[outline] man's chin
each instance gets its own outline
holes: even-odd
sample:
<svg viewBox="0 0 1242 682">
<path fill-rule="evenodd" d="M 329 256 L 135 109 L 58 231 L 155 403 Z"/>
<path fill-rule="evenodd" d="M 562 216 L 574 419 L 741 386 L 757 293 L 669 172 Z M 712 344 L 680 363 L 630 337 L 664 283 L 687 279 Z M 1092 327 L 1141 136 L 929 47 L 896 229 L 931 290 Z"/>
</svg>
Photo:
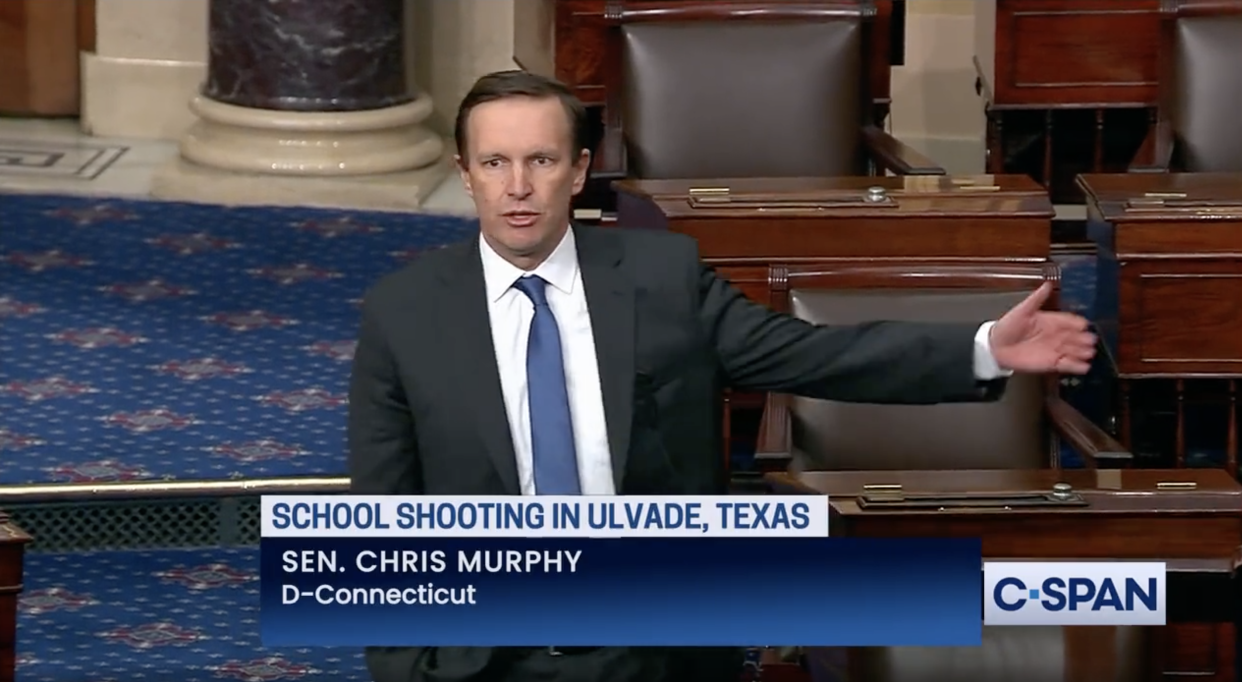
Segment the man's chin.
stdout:
<svg viewBox="0 0 1242 682">
<path fill-rule="evenodd" d="M 546 232 L 537 232 L 532 231 L 528 234 L 519 233 L 515 235 L 511 234 L 509 239 L 505 240 L 504 247 L 512 254 L 519 257 L 529 257 L 538 255 L 547 249 L 547 245 L 550 240 Z"/>
<path fill-rule="evenodd" d="M 495 232 L 489 240 L 493 242 L 493 246 L 499 246 L 512 255 L 518 257 L 529 257 L 543 255 L 557 244 L 563 236 L 563 230 L 552 229 L 542 222 L 528 227 L 516 227 L 505 225 L 502 230 Z"/>
</svg>

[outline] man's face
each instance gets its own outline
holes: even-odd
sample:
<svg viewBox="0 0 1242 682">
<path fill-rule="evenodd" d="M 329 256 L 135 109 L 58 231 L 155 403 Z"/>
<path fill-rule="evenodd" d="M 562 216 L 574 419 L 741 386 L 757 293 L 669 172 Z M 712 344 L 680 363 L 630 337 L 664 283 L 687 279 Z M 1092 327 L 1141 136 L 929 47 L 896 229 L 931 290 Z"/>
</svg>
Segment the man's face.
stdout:
<svg viewBox="0 0 1242 682">
<path fill-rule="evenodd" d="M 561 102 L 555 98 L 514 97 L 485 103 L 473 109 L 467 121 L 467 157 L 457 159 L 462 179 L 476 206 L 484 238 L 505 259 L 524 269 L 532 269 L 545 259 L 558 245 L 569 225 L 571 199 L 583 188 L 590 154 L 586 149 L 575 152 L 570 120 Z"/>
</svg>

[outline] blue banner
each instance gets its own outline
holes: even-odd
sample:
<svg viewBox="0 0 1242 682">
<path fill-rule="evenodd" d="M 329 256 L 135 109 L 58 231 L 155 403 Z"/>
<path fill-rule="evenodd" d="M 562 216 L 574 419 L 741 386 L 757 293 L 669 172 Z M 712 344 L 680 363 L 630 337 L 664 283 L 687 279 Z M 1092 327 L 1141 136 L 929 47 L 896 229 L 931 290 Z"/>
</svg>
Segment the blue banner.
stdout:
<svg viewBox="0 0 1242 682">
<path fill-rule="evenodd" d="M 774 538 L 385 538 L 264 537 L 261 542 L 261 629 L 264 646 L 977 646 L 981 644 L 982 580 L 981 542 L 974 539 Z"/>
</svg>

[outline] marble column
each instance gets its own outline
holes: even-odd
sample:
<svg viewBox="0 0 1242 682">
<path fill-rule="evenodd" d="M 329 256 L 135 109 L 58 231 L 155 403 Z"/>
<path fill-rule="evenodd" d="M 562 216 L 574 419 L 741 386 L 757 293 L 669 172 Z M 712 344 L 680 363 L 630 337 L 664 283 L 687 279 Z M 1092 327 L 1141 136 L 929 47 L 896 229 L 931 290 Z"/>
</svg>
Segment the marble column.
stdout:
<svg viewBox="0 0 1242 682">
<path fill-rule="evenodd" d="M 407 0 L 209 0 L 207 76 L 199 95 L 190 103 L 199 120 L 181 141 L 182 157 L 194 163 L 221 170 L 279 175 L 348 176 L 401 172 L 425 167 L 439 161 L 445 146 L 440 137 L 422 126 L 432 111 L 431 99 L 410 89 L 406 69 L 404 30 Z"/>
</svg>

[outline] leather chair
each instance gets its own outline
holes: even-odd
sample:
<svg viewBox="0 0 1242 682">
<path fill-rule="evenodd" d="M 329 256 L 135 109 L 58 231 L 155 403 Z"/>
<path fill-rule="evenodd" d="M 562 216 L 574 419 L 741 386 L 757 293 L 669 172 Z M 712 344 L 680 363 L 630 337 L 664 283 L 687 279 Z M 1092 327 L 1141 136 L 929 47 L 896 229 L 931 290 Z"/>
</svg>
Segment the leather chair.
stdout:
<svg viewBox="0 0 1242 682">
<path fill-rule="evenodd" d="M 1237 123 L 1238 112 L 1242 110 L 1242 79 L 1239 75 L 1239 47 L 1242 43 L 1242 4 L 1217 0 L 1166 0 L 1162 6 L 1162 27 L 1160 48 L 1161 88 L 1157 119 L 1131 165 L 1130 172 L 1242 172 L 1242 132 Z"/>
<path fill-rule="evenodd" d="M 1059 381 L 1054 377 L 1019 375 L 1013 377 L 999 402 L 908 406 L 853 404 L 769 394 L 756 457 L 766 460 L 783 460 L 800 470 L 1040 469 L 1059 466 L 1059 442 L 1064 439 L 1091 466 L 1124 466 L 1133 458 L 1123 446 L 1058 396 Z M 1045 281 L 1059 281 L 1055 264 L 1022 266 L 912 265 L 868 267 L 846 266 L 836 269 L 819 265 L 787 275 L 788 309 L 794 316 L 818 323 L 849 324 L 882 319 L 943 322 L 996 319 Z"/>
<path fill-rule="evenodd" d="M 709 4 L 674 2 L 613 3 L 607 12 L 606 78 L 610 79 L 599 170 L 604 173 L 649 179 L 871 175 L 888 171 L 900 174 L 946 174 L 939 166 L 877 127 L 880 116 L 870 95 L 867 58 L 875 7 L 871 0 L 844 2 L 731 2 L 727 0 Z"/>
<path fill-rule="evenodd" d="M 807 470 L 977 469 L 1024 469 L 1058 467 L 1057 439 L 1064 439 L 1082 454 L 1088 466 L 1123 465 L 1132 457 L 1121 445 L 1056 395 L 1056 378 L 1018 375 L 1011 379 L 1003 398 L 996 403 L 911 406 L 854 404 L 770 395 L 760 438 L 760 457 L 788 460 L 793 468 Z M 844 657 L 839 649 L 807 649 L 803 653 L 817 681 L 936 682 L 943 680 L 1021 681 L 1090 679 L 1094 682 L 1129 682 L 1147 679 L 1141 665 L 1146 644 L 1142 628 L 1088 628 L 1086 633 L 1053 627 L 1011 628 L 985 628 L 983 647 L 892 647 L 848 650 L 848 679 L 840 669 Z M 849 324 L 882 319 L 941 322 L 996 319 L 1045 281 L 1058 282 L 1056 265 L 1005 266 L 931 265 L 815 267 L 788 273 L 788 309 L 800 318 L 819 323 Z M 1088 678 L 1071 668 L 1083 659 L 1084 636 L 1091 641 L 1093 663 Z M 1056 308 L 1055 294 L 1048 307 Z"/>
</svg>

